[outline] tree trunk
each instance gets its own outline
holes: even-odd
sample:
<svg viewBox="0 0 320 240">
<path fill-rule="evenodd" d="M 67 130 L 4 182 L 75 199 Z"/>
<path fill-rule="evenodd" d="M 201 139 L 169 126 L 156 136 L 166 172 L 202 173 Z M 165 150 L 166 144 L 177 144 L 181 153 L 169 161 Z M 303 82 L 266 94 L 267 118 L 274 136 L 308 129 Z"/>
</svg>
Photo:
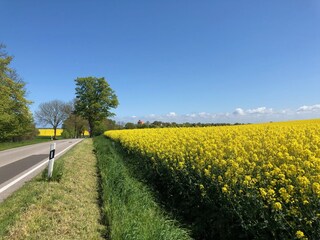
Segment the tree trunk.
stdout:
<svg viewBox="0 0 320 240">
<path fill-rule="evenodd" d="M 94 137 L 93 136 L 94 125 L 93 121 L 90 121 L 89 119 L 89 130 L 90 138 Z"/>
<path fill-rule="evenodd" d="M 54 135 L 53 139 L 56 140 L 56 127 L 54 127 Z"/>
</svg>

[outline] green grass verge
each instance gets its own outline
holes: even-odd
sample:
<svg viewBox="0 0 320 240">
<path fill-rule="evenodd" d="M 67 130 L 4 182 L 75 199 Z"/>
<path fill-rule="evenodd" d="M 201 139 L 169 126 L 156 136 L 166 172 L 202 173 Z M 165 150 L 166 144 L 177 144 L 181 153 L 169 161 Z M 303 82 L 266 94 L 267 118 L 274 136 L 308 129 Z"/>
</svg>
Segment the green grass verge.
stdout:
<svg viewBox="0 0 320 240">
<path fill-rule="evenodd" d="M 92 139 L 86 139 L 80 143 L 59 159 L 57 161 L 57 166 L 64 169 L 59 169 L 58 173 L 63 171 L 60 181 L 45 181 L 41 174 L 31 181 L 27 183 L 2 203 L 0 205 L 0 239 L 102 239 L 107 229 L 101 223 L 101 216 L 99 207 L 98 182 L 95 156 L 93 152 Z"/>
<path fill-rule="evenodd" d="M 52 139 L 49 137 L 36 137 L 35 139 L 22 141 L 20 142 L 0 142 L 0 151 L 9 149 L 19 147 L 35 144 L 39 143 L 46 142 L 50 141 Z"/>
<path fill-rule="evenodd" d="M 132 177 L 121 156 L 113 145 L 112 141 L 101 136 L 94 139 L 94 144 L 98 161 L 98 166 L 101 176 L 101 186 L 103 206 L 103 210 L 109 225 L 109 235 L 112 240 L 132 239 L 145 240 L 149 239 L 166 240 L 180 240 L 191 239 L 187 230 L 181 228 L 177 222 L 169 218 L 154 200 L 153 194 L 143 183 Z"/>
</svg>

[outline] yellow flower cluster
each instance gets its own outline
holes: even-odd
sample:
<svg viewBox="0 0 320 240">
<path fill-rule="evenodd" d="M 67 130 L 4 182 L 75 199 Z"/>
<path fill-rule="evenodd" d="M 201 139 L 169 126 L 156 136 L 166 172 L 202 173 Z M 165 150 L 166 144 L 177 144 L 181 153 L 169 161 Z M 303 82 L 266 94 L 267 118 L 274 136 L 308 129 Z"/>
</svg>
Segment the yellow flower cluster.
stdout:
<svg viewBox="0 0 320 240">
<path fill-rule="evenodd" d="M 171 172 L 182 171 L 186 177 L 192 172 L 196 173 L 199 179 L 201 191 L 203 195 L 212 185 L 204 184 L 209 181 L 220 190 L 222 195 L 229 200 L 243 219 L 251 210 L 242 208 L 246 201 L 252 203 L 254 207 L 259 207 L 273 217 L 273 221 L 278 224 L 283 224 L 291 232 L 293 237 L 306 239 L 313 234 L 311 229 L 317 228 L 319 235 L 320 214 L 320 120 L 305 120 L 277 123 L 258 124 L 235 126 L 192 128 L 168 128 L 123 130 L 107 131 L 105 135 L 121 143 L 123 147 L 130 151 L 148 158 L 156 165 L 160 162 L 164 163 Z"/>
</svg>

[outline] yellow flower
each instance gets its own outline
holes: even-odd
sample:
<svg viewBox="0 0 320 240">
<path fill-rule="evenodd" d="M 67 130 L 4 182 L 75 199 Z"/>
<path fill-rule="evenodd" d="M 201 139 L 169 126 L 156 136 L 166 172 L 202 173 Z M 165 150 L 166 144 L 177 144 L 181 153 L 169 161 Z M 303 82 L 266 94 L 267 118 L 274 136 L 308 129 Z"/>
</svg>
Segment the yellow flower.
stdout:
<svg viewBox="0 0 320 240">
<path fill-rule="evenodd" d="M 263 199 L 264 198 L 267 196 L 267 193 L 264 188 L 259 188 L 260 193 Z"/>
<path fill-rule="evenodd" d="M 277 210 L 282 210 L 282 206 L 280 202 L 275 202 L 273 206 L 274 209 Z"/>
<path fill-rule="evenodd" d="M 297 176 L 297 180 L 299 184 L 303 187 L 307 187 L 310 183 L 309 179 L 305 176 L 299 176 L 298 178 Z"/>
<path fill-rule="evenodd" d="M 285 202 L 288 203 L 290 199 L 290 195 L 287 193 L 286 189 L 282 187 L 282 188 L 279 189 L 279 191 L 280 195 Z"/>
<path fill-rule="evenodd" d="M 320 184 L 316 182 L 312 184 L 312 189 L 317 196 L 320 197 Z"/>
<path fill-rule="evenodd" d="M 224 193 L 228 193 L 228 185 L 224 185 L 222 188 L 222 192 Z"/>
<path fill-rule="evenodd" d="M 299 230 L 296 232 L 296 237 L 299 239 L 306 237 L 305 236 L 303 232 Z"/>
<path fill-rule="evenodd" d="M 204 169 L 205 176 L 209 177 L 210 175 L 210 171 L 208 169 Z"/>
</svg>

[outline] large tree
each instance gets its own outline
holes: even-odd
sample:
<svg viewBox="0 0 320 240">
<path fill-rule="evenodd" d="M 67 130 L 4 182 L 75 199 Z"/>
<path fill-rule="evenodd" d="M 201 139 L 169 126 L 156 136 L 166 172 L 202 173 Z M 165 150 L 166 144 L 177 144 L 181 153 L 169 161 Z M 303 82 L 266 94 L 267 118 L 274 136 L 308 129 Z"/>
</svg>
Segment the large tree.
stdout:
<svg viewBox="0 0 320 240">
<path fill-rule="evenodd" d="M 26 99 L 26 95 L 25 84 L 18 75 L 14 69 L 9 66 L 13 58 L 7 55 L 5 51 L 5 46 L 0 43 L 0 126 L 1 132 L 0 137 L 0 141 L 16 140 L 20 140 L 33 137 L 36 134 L 35 127 L 32 115 L 29 109 L 29 106 L 32 102 Z"/>
<path fill-rule="evenodd" d="M 117 107 L 119 103 L 116 95 L 113 90 L 105 79 L 106 78 L 87 77 L 83 78 L 78 78 L 75 80 L 76 84 L 76 97 L 75 112 L 87 120 L 89 124 L 90 138 L 93 134 L 97 125 L 100 122 L 108 117 L 114 116 L 114 113 L 111 112 L 111 109 Z"/>
<path fill-rule="evenodd" d="M 64 103 L 63 101 L 57 100 L 53 100 L 48 102 L 42 103 L 39 105 L 39 109 L 40 110 L 36 111 L 35 116 L 39 124 L 45 125 L 51 125 L 54 130 L 54 139 L 56 139 L 56 130 L 71 113 L 71 108 L 70 103 Z"/>
</svg>

